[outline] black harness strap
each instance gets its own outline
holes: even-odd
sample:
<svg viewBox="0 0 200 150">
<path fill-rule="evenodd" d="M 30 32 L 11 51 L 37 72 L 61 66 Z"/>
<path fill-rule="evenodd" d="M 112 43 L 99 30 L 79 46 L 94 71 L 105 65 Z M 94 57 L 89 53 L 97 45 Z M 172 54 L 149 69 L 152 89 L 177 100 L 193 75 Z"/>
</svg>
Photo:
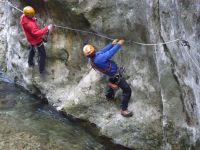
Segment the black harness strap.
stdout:
<svg viewBox="0 0 200 150">
<path fill-rule="evenodd" d="M 97 70 L 103 73 L 106 73 L 110 71 L 111 69 L 111 61 L 109 61 L 110 63 L 108 68 L 104 69 L 98 67 L 94 64 L 94 60 L 91 58 L 90 57 L 90 62 L 93 69 Z"/>
</svg>

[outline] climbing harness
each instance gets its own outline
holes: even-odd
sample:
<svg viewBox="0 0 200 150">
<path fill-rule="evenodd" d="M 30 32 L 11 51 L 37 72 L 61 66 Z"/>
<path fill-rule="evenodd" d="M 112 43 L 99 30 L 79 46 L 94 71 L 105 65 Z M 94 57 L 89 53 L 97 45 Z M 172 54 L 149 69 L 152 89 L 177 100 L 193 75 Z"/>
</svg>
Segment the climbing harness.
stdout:
<svg viewBox="0 0 200 150">
<path fill-rule="evenodd" d="M 43 37 L 42 39 L 44 43 L 47 43 L 48 41 L 49 31 L 47 31 Z"/>
<path fill-rule="evenodd" d="M 114 75 L 114 77 L 109 78 L 109 83 L 108 84 L 111 88 L 115 90 L 116 89 L 118 89 L 118 85 L 122 77 L 122 75 L 117 73 L 118 74 Z"/>
<path fill-rule="evenodd" d="M 109 84 L 108 82 L 109 87 L 110 87 L 115 90 L 118 89 L 118 84 L 123 76 L 123 71 L 124 73 L 125 69 L 124 67 L 120 67 L 119 69 L 118 67 L 117 73 L 113 76 L 109 78 Z M 94 61 L 91 57 L 90 59 L 90 63 L 93 69 L 96 70 L 97 70 L 105 74 L 111 70 L 112 64 L 111 66 L 111 62 L 109 59 L 109 66 L 105 69 L 103 69 L 99 67 L 94 64 Z"/>
<path fill-rule="evenodd" d="M 38 48 L 42 46 L 43 44 L 43 42 L 41 42 L 35 45 L 33 45 L 33 46 Z"/>
<path fill-rule="evenodd" d="M 125 68 L 124 67 L 120 67 L 119 69 L 118 67 L 118 70 L 116 74 L 112 77 L 109 78 L 109 81 L 108 86 L 112 88 L 113 90 L 117 90 L 119 88 L 118 85 L 121 80 L 123 77 L 123 73 L 125 72 Z"/>
<path fill-rule="evenodd" d="M 94 60 L 91 58 L 90 57 L 90 62 L 93 69 L 96 70 L 97 70 L 105 74 L 106 73 L 110 71 L 112 66 L 111 63 L 110 59 L 109 61 L 109 65 L 108 68 L 104 69 L 100 68 L 94 64 Z"/>
</svg>

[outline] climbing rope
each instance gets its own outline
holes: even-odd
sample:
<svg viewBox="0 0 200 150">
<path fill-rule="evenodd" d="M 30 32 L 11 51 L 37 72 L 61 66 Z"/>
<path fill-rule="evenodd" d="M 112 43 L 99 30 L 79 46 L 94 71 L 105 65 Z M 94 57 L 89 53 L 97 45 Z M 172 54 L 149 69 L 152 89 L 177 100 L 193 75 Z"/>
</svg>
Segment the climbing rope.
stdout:
<svg viewBox="0 0 200 150">
<path fill-rule="evenodd" d="M 86 30 L 74 29 L 67 26 L 64 26 L 54 25 L 54 27 L 65 29 L 74 31 L 86 33 L 93 34 L 97 36 L 105 38 L 106 39 L 113 40 L 115 40 L 111 38 L 103 35 L 98 34 L 94 32 L 84 31 Z M 134 41 L 130 41 L 130 44 L 132 42 L 139 45 L 148 46 L 162 45 L 176 42 L 180 40 L 181 39 L 177 39 L 173 40 L 166 42 L 161 43 L 151 44 L 142 43 Z"/>
<path fill-rule="evenodd" d="M 14 8 L 22 13 L 23 13 L 23 11 L 13 5 L 11 2 L 7 1 L 6 1 L 9 6 L 13 8 Z"/>
<path fill-rule="evenodd" d="M 100 34 L 98 34 L 94 32 L 77 29 L 74 29 L 67 26 L 54 25 L 54 27 L 59 28 L 65 29 L 73 31 L 81 32 L 91 34 L 93 34 L 97 36 L 105 38 L 105 39 L 114 40 L 114 39 L 108 37 Z"/>
<path fill-rule="evenodd" d="M 54 24 L 53 26 L 57 28 L 60 28 L 73 31 L 85 33 L 92 34 L 109 40 L 114 40 L 114 39 L 107 36 L 106 36 L 99 34 L 98 34 L 94 32 L 88 31 L 77 29 L 71 28 L 67 26 L 63 26 Z M 134 41 L 130 41 L 129 43 L 134 43 L 139 45 L 148 46 L 164 45 L 165 44 L 174 43 L 180 41 L 180 39 L 176 39 L 174 40 L 173 40 L 161 43 L 156 43 L 152 44 L 142 43 Z M 24 12 L 20 9 L 16 7 L 11 3 L 8 1 L 1 1 L 3 2 L 7 2 L 8 5 L 13 8 L 17 10 L 22 13 Z"/>
<path fill-rule="evenodd" d="M 180 39 L 177 39 L 173 40 L 161 43 L 150 44 L 142 43 L 134 41 L 129 41 L 132 42 L 139 45 L 147 46 L 151 46 L 164 45 L 166 44 L 178 42 Z"/>
</svg>

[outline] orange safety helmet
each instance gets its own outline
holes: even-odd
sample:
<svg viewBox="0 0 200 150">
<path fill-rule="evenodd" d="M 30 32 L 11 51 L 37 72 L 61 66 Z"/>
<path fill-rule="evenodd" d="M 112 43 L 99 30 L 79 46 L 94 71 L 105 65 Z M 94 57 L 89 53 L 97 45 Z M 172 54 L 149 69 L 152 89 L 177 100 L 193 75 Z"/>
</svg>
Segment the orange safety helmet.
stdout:
<svg viewBox="0 0 200 150">
<path fill-rule="evenodd" d="M 35 10 L 30 6 L 26 6 L 25 8 L 24 6 L 23 13 L 27 16 L 34 16 L 35 14 Z"/>
<path fill-rule="evenodd" d="M 88 44 L 83 47 L 83 52 L 84 56 L 90 56 L 94 54 L 95 53 L 95 49 L 92 45 Z"/>
</svg>

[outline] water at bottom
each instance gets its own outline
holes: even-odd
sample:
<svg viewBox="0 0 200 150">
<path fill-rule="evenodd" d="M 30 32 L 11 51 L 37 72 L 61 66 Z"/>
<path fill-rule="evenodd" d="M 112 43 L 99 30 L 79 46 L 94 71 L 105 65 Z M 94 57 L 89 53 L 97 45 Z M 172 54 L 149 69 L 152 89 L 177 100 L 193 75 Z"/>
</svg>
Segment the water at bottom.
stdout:
<svg viewBox="0 0 200 150">
<path fill-rule="evenodd" d="M 77 124 L 72 122 L 67 119 L 62 117 L 57 113 L 53 111 L 48 105 L 43 104 L 38 100 L 20 88 L 15 86 L 15 85 L 3 82 L 0 81 L 0 150 L 101 150 L 106 149 L 104 145 L 99 142 L 97 137 L 86 132 L 86 130 Z"/>
</svg>

